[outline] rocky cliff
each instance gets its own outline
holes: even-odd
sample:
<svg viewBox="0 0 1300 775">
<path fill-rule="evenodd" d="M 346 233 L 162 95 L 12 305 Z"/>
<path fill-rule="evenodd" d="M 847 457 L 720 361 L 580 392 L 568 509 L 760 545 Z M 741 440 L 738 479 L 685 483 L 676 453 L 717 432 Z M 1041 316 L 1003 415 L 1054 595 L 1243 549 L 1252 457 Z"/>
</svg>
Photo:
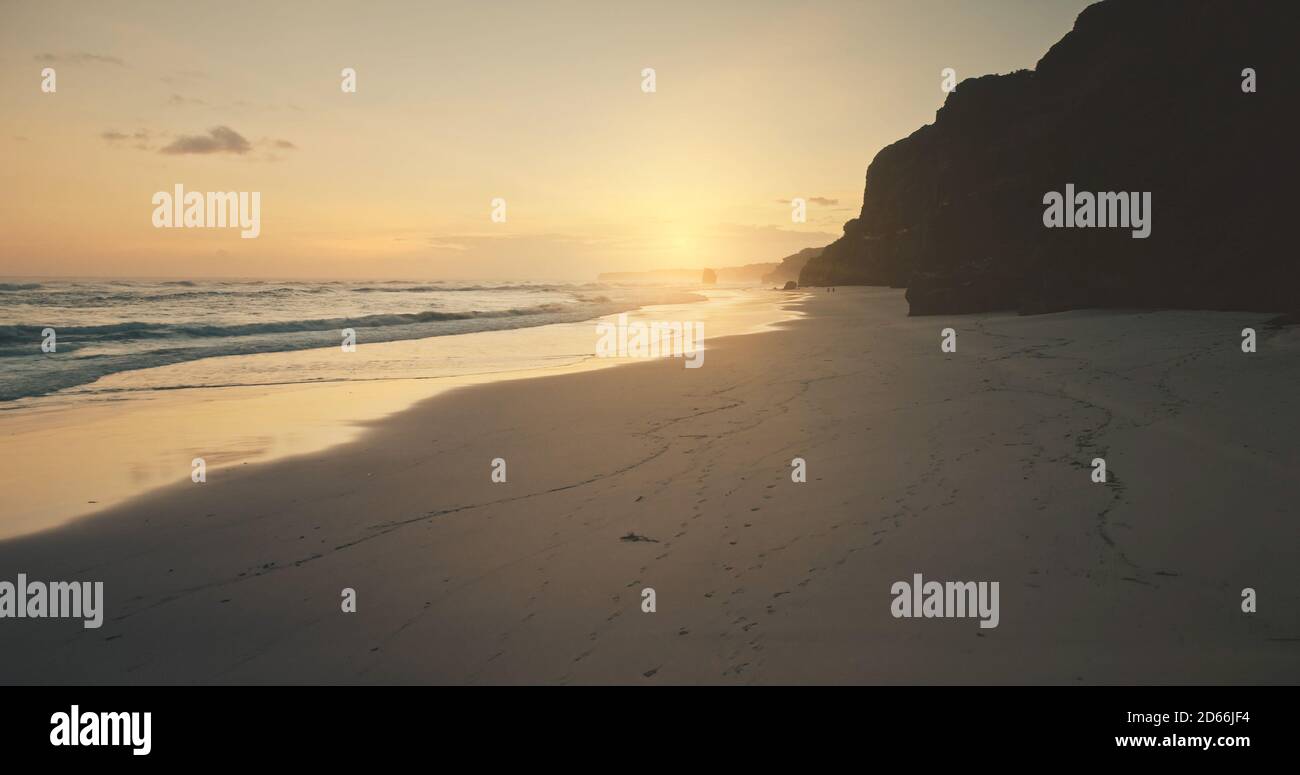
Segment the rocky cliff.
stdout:
<svg viewBox="0 0 1300 775">
<path fill-rule="evenodd" d="M 797 281 L 804 266 L 812 259 L 820 255 L 824 248 L 818 247 L 804 249 L 794 254 L 787 256 L 770 272 L 762 276 L 761 281 L 765 284 L 775 284 L 782 285 L 789 281 Z"/>
<path fill-rule="evenodd" d="M 1031 70 L 960 81 L 930 124 L 880 151 L 868 167 L 862 211 L 845 225 L 844 234 L 801 270 L 800 285 L 861 284 L 906 287 L 912 315 L 1007 309 L 1035 312 L 1087 306 L 1142 306 L 1269 310 L 1295 310 L 1299 262 L 1280 238 L 1292 200 L 1284 168 L 1295 169 L 1283 131 L 1294 126 L 1282 95 L 1292 75 L 1282 64 L 1283 38 L 1293 30 L 1291 3 L 1213 0 L 1107 0 L 1084 9 L 1069 32 Z M 1081 192 L 1151 192 L 1150 236 L 1137 240 L 1127 228 L 1046 228 L 1044 194 L 1065 191 L 1068 183 Z M 1244 68 L 1256 71 L 1256 93 L 1243 92 Z"/>
</svg>

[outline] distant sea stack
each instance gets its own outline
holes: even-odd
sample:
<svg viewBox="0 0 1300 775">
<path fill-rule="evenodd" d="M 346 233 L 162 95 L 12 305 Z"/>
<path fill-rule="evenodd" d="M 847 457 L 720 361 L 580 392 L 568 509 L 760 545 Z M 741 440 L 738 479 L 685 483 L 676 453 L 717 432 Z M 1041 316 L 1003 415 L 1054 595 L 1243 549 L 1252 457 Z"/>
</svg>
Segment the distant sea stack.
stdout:
<svg viewBox="0 0 1300 775">
<path fill-rule="evenodd" d="M 911 314 L 965 313 L 1003 309 L 1042 312 L 1082 307 L 1165 307 L 1277 311 L 1296 310 L 1300 263 L 1281 235 L 1295 218 L 1287 212 L 1295 201 L 1292 152 L 1295 109 L 1283 100 L 1293 69 L 1281 59 L 1295 20 L 1289 3 L 1198 0 L 1107 0 L 1084 9 L 1069 33 L 1047 52 L 1033 70 L 961 80 L 931 123 L 880 151 L 868 167 L 862 212 L 844 226 L 844 235 L 802 268 L 799 285 L 861 284 L 906 287 Z M 1150 192 L 1150 234 L 1137 239 L 1130 228 L 1046 227 L 1044 196 L 1067 188 L 1080 192 Z M 1253 93 L 1246 90 L 1248 68 L 1254 72 Z"/>
</svg>

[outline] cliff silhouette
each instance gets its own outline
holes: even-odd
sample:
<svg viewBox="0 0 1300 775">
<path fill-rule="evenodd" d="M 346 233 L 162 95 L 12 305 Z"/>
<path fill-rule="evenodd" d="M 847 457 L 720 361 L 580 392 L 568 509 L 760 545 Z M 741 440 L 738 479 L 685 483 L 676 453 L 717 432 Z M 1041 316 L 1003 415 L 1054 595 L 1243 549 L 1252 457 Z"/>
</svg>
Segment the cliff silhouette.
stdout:
<svg viewBox="0 0 1300 775">
<path fill-rule="evenodd" d="M 804 266 L 800 285 L 862 284 L 906 287 L 911 314 L 962 313 L 1006 309 L 1032 313 L 1083 307 L 1166 307 L 1270 311 L 1297 309 L 1298 261 L 1281 241 L 1290 204 L 1288 169 L 1296 169 L 1282 132 L 1296 126 L 1282 97 L 1292 70 L 1282 65 L 1283 37 L 1293 29 L 1289 3 L 1198 0 L 1105 0 L 1082 10 L 1073 27 L 1031 70 L 961 80 L 931 123 L 880 151 L 868 167 L 862 212 L 844 225 L 844 235 Z M 1078 192 L 1152 192 L 1151 236 L 1137 240 L 1124 228 L 1045 228 L 1043 196 L 1072 183 Z M 1256 93 L 1243 93 L 1243 69 L 1256 71 Z"/>
<path fill-rule="evenodd" d="M 794 254 L 784 257 L 779 264 L 770 272 L 762 276 L 761 281 L 765 284 L 783 284 L 789 281 L 797 281 L 803 268 L 807 262 L 821 253 L 824 248 L 818 247 L 804 249 Z"/>
</svg>

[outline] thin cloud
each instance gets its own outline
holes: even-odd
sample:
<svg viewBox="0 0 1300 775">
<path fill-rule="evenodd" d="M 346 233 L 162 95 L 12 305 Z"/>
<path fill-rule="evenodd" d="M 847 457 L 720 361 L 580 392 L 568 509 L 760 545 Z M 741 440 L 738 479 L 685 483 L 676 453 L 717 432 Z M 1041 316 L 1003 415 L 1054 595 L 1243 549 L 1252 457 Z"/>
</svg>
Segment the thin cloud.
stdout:
<svg viewBox="0 0 1300 775">
<path fill-rule="evenodd" d="M 804 201 L 823 206 L 827 206 L 840 204 L 838 198 L 830 198 L 818 196 L 806 197 Z M 779 199 L 775 201 L 780 204 L 791 204 L 792 199 Z"/>
<path fill-rule="evenodd" d="M 208 79 L 209 75 L 206 72 L 194 70 L 184 70 L 182 71 L 174 72 L 168 75 L 160 77 L 160 81 L 169 85 L 177 85 L 187 83 L 194 80 Z"/>
<path fill-rule="evenodd" d="M 126 65 L 125 61 L 118 57 L 86 52 L 75 52 L 66 54 L 41 53 L 34 57 L 36 61 L 48 64 L 73 64 L 77 65 L 96 64 L 107 64 L 122 67 Z"/>
<path fill-rule="evenodd" d="M 461 252 L 471 249 L 469 245 L 462 243 L 445 241 L 434 238 L 430 238 L 428 242 L 429 246 L 436 250 L 445 250 Z"/>
<path fill-rule="evenodd" d="M 114 146 L 129 141 L 134 141 L 133 147 L 140 150 L 150 150 L 150 143 L 154 136 L 149 130 L 140 129 L 130 134 L 116 130 L 110 129 L 101 133 L 100 137 Z"/>
<path fill-rule="evenodd" d="M 173 93 L 167 101 L 167 105 L 178 106 L 185 106 L 190 105 L 205 106 L 209 103 L 203 100 L 195 98 L 188 98 L 181 95 Z"/>
<path fill-rule="evenodd" d="M 714 228 L 713 233 L 729 238 L 766 235 L 773 238 L 821 236 L 828 237 L 828 242 L 841 237 L 839 233 L 806 231 L 802 229 L 794 229 L 776 225 L 758 225 L 728 223 L 721 224 Z"/>
<path fill-rule="evenodd" d="M 172 155 L 191 154 L 205 155 L 210 154 L 230 153 L 242 155 L 253 149 L 249 141 L 237 132 L 225 126 L 219 126 L 209 130 L 208 135 L 182 135 L 168 145 L 160 149 L 160 153 Z"/>
<path fill-rule="evenodd" d="M 253 143 L 228 126 L 219 126 L 209 130 L 208 134 L 176 135 L 169 132 L 157 132 L 146 129 L 139 129 L 131 133 L 110 129 L 101 132 L 99 136 L 113 146 L 124 147 L 128 144 L 136 149 L 172 155 L 190 155 L 232 154 L 255 161 L 279 161 L 278 151 L 296 151 L 299 147 L 288 139 L 264 137 Z"/>
</svg>

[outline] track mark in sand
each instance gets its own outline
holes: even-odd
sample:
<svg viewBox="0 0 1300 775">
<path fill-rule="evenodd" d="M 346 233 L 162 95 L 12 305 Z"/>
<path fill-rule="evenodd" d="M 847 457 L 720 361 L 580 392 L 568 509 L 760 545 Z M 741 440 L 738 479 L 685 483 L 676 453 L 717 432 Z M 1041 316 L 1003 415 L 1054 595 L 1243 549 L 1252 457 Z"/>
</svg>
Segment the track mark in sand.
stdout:
<svg viewBox="0 0 1300 775">
<path fill-rule="evenodd" d="M 604 474 L 597 474 L 584 480 L 539 491 L 484 502 L 428 511 L 420 516 L 367 526 L 371 533 L 336 545 L 332 550 L 316 552 L 286 563 L 271 562 L 254 569 L 213 581 L 184 588 L 142 607 L 117 615 L 112 621 L 121 621 L 202 592 L 227 587 L 271 573 L 301 566 L 333 554 L 344 551 L 409 526 L 427 522 L 444 516 L 522 501 L 579 488 L 603 480 L 619 476 L 657 459 L 669 450 L 672 444 L 667 444 L 648 455 L 627 465 Z"/>
<path fill-rule="evenodd" d="M 1096 439 L 1101 436 L 1112 431 L 1112 426 L 1116 424 L 1117 416 L 1113 410 L 1060 389 L 1053 391 L 1022 387 L 1001 386 L 990 392 L 1019 393 L 1068 401 L 1091 412 L 1099 412 L 1103 419 L 1088 427 L 1073 432 L 1075 454 L 1066 458 L 1071 466 L 1077 469 L 1091 471 L 1091 466 L 1087 461 L 1092 456 L 1106 458 L 1110 449 Z M 1097 533 L 1107 547 L 1112 550 L 1122 563 L 1140 572 L 1141 568 L 1130 559 L 1111 534 L 1110 514 L 1126 502 L 1126 486 L 1111 466 L 1107 468 L 1108 481 L 1106 485 L 1111 496 L 1111 502 L 1094 515 Z M 1040 457 L 1044 457 L 1047 451 L 1034 445 Z M 1125 421 L 1132 427 L 1141 427 L 1138 423 L 1130 419 Z M 1030 471 L 1037 461 L 1030 461 Z"/>
<path fill-rule="evenodd" d="M 652 538 L 632 532 L 628 532 L 618 540 L 625 542 L 639 542 L 660 543 L 657 539 Z"/>
<path fill-rule="evenodd" d="M 1125 493 L 1126 487 L 1112 469 L 1107 471 L 1108 481 L 1107 486 L 1113 488 L 1114 494 L 1111 503 L 1101 510 L 1097 515 L 1097 526 L 1098 534 L 1103 540 L 1116 554 L 1122 562 L 1141 573 L 1143 569 L 1130 559 L 1125 552 L 1116 542 L 1110 534 L 1111 521 L 1110 516 L 1113 511 L 1125 502 Z"/>
</svg>

